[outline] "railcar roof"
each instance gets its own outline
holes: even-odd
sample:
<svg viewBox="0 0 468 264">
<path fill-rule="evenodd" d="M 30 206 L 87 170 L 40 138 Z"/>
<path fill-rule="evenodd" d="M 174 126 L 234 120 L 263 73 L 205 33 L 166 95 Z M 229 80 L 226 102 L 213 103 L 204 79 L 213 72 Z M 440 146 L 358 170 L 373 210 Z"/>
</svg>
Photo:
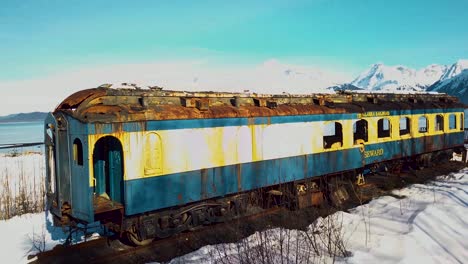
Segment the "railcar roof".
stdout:
<svg viewBox="0 0 468 264">
<path fill-rule="evenodd" d="M 344 113 L 361 113 L 371 111 L 405 110 L 412 109 L 449 108 L 465 107 L 456 97 L 443 94 L 394 94 L 372 93 L 354 93 L 343 91 L 336 94 L 309 94 L 305 95 L 240 93 L 168 91 L 160 89 L 117 89 L 100 87 L 79 91 L 69 96 L 54 111 L 64 112 L 83 122 L 96 122 L 105 123 L 135 121 L 189 119 L 240 117 L 257 117 Z"/>
</svg>

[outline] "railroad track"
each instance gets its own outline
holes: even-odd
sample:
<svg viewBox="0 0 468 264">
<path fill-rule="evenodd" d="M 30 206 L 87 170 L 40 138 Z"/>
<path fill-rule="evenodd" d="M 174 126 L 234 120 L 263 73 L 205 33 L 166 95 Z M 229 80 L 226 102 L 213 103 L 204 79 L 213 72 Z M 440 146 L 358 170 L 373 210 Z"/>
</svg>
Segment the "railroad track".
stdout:
<svg viewBox="0 0 468 264">
<path fill-rule="evenodd" d="M 136 247 L 130 246 L 120 242 L 118 238 L 104 237 L 69 246 L 59 246 L 50 251 L 39 253 L 36 257 L 35 263 L 108 263 L 139 262 L 147 260 L 146 256 L 150 257 L 156 255 L 160 255 L 158 261 L 167 261 L 173 258 L 173 253 L 166 255 L 164 249 L 182 245 L 184 248 L 180 250 L 180 255 L 188 253 L 206 244 L 204 242 L 196 243 L 203 237 L 212 236 L 213 231 L 220 230 L 226 230 L 227 227 L 237 226 L 240 221 L 247 223 L 255 221 L 263 217 L 267 217 L 286 209 L 277 207 L 264 210 L 260 212 L 239 219 L 235 219 L 224 223 L 218 223 L 205 226 L 193 231 L 180 233 L 165 239 L 156 240 L 148 245 Z"/>
</svg>

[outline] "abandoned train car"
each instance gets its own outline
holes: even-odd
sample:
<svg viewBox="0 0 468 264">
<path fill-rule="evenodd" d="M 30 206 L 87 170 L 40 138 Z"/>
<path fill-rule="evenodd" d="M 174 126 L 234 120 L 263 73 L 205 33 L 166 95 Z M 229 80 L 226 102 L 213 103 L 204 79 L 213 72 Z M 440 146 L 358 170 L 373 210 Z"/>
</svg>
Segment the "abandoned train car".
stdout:
<svg viewBox="0 0 468 264">
<path fill-rule="evenodd" d="M 290 186 L 299 194 L 308 196 L 306 205 L 317 203 L 317 195 L 324 196 L 323 188 L 317 180 L 320 176 L 352 171 L 357 175 L 363 172 L 373 164 L 463 147 L 464 107 L 456 98 L 441 94 L 367 94 L 265 95 L 238 93 L 188 92 L 167 91 L 159 89 L 126 89 L 95 88 L 80 91 L 66 98 L 45 121 L 47 189 L 51 212 L 62 221 L 76 221 L 86 223 L 100 221 L 121 234 L 127 233 L 134 243 L 142 243 L 154 237 L 163 237 L 204 224 L 223 220 L 241 214 L 253 190 L 276 190 L 278 186 Z"/>
</svg>

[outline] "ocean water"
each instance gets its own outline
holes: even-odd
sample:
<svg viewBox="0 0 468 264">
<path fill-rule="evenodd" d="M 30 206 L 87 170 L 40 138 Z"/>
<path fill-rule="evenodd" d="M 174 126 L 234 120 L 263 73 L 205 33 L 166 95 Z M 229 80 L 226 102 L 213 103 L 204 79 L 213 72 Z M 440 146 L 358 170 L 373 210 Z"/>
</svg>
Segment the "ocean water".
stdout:
<svg viewBox="0 0 468 264">
<path fill-rule="evenodd" d="M 20 143 L 29 143 L 44 142 L 44 125 L 43 121 L 36 121 L 34 122 L 20 122 L 4 123 L 0 123 L 0 147 L 5 144 Z M 28 151 L 42 151 L 43 147 L 39 146 L 34 147 L 20 148 L 15 150 L 11 149 L 0 149 L 0 153 L 5 153 L 13 151 L 17 151 L 21 152 Z"/>
</svg>

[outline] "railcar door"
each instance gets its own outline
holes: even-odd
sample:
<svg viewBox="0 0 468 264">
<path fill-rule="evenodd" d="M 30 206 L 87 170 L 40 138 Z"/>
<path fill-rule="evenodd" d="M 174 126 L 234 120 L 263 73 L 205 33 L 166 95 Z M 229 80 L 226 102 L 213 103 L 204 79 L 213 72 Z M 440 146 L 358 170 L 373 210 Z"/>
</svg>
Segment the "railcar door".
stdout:
<svg viewBox="0 0 468 264">
<path fill-rule="evenodd" d="M 85 135 L 71 135 L 72 141 L 71 157 L 70 161 L 71 169 L 71 183 L 72 188 L 71 192 L 72 198 L 72 215 L 78 218 L 89 222 L 93 221 L 92 192 L 90 188 L 88 170 L 89 172 L 89 165 L 84 162 L 85 159 L 88 155 L 87 140 Z"/>
<path fill-rule="evenodd" d="M 95 194 L 98 196 L 104 197 L 116 202 L 123 203 L 124 202 L 123 195 L 123 154 L 121 142 L 116 138 L 111 136 L 107 136 L 100 139 L 96 142 L 93 154 L 93 160 L 95 183 Z"/>
</svg>

